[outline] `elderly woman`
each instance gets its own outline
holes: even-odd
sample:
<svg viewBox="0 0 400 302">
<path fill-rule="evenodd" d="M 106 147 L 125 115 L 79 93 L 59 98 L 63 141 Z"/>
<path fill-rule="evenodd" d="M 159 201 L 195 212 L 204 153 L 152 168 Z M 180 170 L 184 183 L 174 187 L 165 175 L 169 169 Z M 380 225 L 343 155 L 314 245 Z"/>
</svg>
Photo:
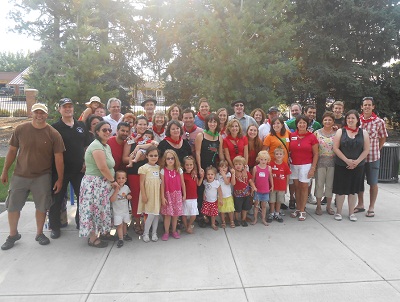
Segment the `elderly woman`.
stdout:
<svg viewBox="0 0 400 302">
<path fill-rule="evenodd" d="M 233 119 L 228 122 L 226 129 L 227 136 L 223 141 L 223 146 L 225 158 L 228 162 L 230 168 L 234 168 L 233 159 L 237 156 L 241 156 L 245 158 L 246 164 L 248 163 L 248 141 L 246 136 L 244 136 L 240 122 L 236 119 Z"/>
<path fill-rule="evenodd" d="M 226 108 L 219 108 L 216 113 L 218 117 L 220 122 L 219 126 L 220 130 L 220 134 L 224 140 L 225 136 L 226 138 L 226 134 L 225 132 L 228 120 L 228 112 Z"/>
<path fill-rule="evenodd" d="M 343 128 L 337 130 L 334 139 L 333 150 L 336 155 L 335 160 L 333 187 L 333 191 L 336 195 L 336 200 L 337 210 L 334 218 L 338 221 L 342 220 L 342 208 L 346 194 L 348 196 L 349 216 L 350 221 L 356 222 L 357 220 L 354 210 L 356 203 L 356 198 L 358 193 L 364 190 L 364 170 L 365 160 L 368 154 L 370 142 L 368 133 L 364 130 L 360 128 L 360 118 L 357 110 L 351 110 L 346 113 Z"/>
<path fill-rule="evenodd" d="M 158 148 L 160 151 L 160 157 L 161 159 L 165 152 L 168 148 L 176 152 L 180 161 L 181 166 L 185 166 L 183 160 L 185 156 L 188 156 L 192 154 L 191 148 L 187 140 L 182 139 L 183 129 L 179 121 L 175 120 L 171 120 L 168 124 L 166 131 L 166 138 L 159 143 Z"/>
<path fill-rule="evenodd" d="M 80 191 L 80 201 L 79 205 L 80 221 L 79 237 L 89 237 L 88 241 L 88 245 L 92 247 L 101 248 L 107 247 L 108 243 L 99 239 L 99 233 L 104 234 L 108 233 L 111 229 L 111 215 L 109 195 L 112 189 L 117 187 L 118 185 L 114 177 L 114 160 L 112 156 L 111 149 L 107 144 L 107 140 L 110 138 L 112 130 L 109 122 L 101 121 L 95 127 L 94 131 L 95 135 L 95 139 L 88 147 L 85 153 L 85 162 L 86 168 L 85 175 L 82 180 Z"/>
<path fill-rule="evenodd" d="M 163 140 L 165 139 L 165 129 L 167 125 L 168 120 L 166 114 L 162 111 L 156 111 L 153 117 L 153 123 L 152 130 L 154 134 L 154 140 L 158 142 L 159 143 Z"/>
<path fill-rule="evenodd" d="M 246 136 L 248 140 L 248 165 L 251 172 L 253 168 L 256 164 L 256 158 L 258 154 L 262 149 L 263 145 L 258 135 L 259 134 L 258 129 L 255 125 L 250 125 L 247 130 Z"/>
<path fill-rule="evenodd" d="M 139 200 L 140 186 L 140 176 L 137 170 L 142 166 L 147 163 L 147 159 L 143 159 L 133 163 L 132 167 L 127 168 L 128 182 L 131 192 L 133 192 L 131 202 L 132 211 L 132 215 L 134 220 L 134 229 L 136 233 L 140 235 L 144 229 L 140 222 L 140 216 L 137 212 Z M 145 116 L 138 116 L 135 122 L 135 126 L 136 134 L 142 136 L 148 127 L 148 122 Z M 124 146 L 123 154 L 122 159 L 125 164 L 129 164 L 129 155 L 136 149 L 137 143 L 133 140 L 129 140 Z"/>
<path fill-rule="evenodd" d="M 88 134 L 90 138 L 90 141 L 93 142 L 95 138 L 95 130 L 94 132 L 95 127 L 99 122 L 103 121 L 103 118 L 99 116 L 95 115 L 91 115 L 86 119 L 85 124 L 85 125 L 88 130 Z"/>
<path fill-rule="evenodd" d="M 260 108 L 255 108 L 250 114 L 250 116 L 254 118 L 258 125 L 258 126 L 263 125 L 266 119 L 266 113 Z"/>
<path fill-rule="evenodd" d="M 323 196 L 325 195 L 327 201 L 326 210 L 329 215 L 334 215 L 334 211 L 331 207 L 334 172 L 334 163 L 333 140 L 336 132 L 333 128 L 335 119 L 333 112 L 325 112 L 322 117 L 322 121 L 323 127 L 314 132 L 319 144 L 318 153 L 318 160 L 315 185 L 316 183 L 315 193 L 317 201 L 317 205 L 315 213 L 318 215 L 322 215 L 321 202 Z"/>
<path fill-rule="evenodd" d="M 290 177 L 294 181 L 296 201 L 296 210 L 291 215 L 292 219 L 298 217 L 298 221 L 304 221 L 306 218 L 305 208 L 308 196 L 308 187 L 312 177 L 314 176 L 318 159 L 318 141 L 313 133 L 309 132 L 307 128 L 309 124 L 309 119 L 304 115 L 300 115 L 295 118 L 296 131 L 290 134 L 290 138 L 291 166 L 290 165 L 292 173 Z"/>
</svg>

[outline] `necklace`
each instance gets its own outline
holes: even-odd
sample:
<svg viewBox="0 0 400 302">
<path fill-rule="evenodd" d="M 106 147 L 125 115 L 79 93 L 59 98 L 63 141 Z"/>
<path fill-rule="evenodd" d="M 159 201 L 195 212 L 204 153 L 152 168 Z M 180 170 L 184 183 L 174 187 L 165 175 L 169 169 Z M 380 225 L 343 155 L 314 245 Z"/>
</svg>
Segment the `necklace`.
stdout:
<svg viewBox="0 0 400 302">
<path fill-rule="evenodd" d="M 170 178 L 175 178 L 176 176 L 176 171 L 174 170 L 165 169 L 168 171 L 168 174 Z"/>
</svg>

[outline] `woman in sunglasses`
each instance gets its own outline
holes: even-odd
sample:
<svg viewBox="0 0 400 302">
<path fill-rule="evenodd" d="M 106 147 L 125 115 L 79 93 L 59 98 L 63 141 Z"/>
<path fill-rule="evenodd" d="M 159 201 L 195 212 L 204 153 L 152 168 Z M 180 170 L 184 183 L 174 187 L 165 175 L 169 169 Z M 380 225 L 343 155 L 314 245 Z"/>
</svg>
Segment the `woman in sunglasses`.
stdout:
<svg viewBox="0 0 400 302">
<path fill-rule="evenodd" d="M 89 237 L 88 241 L 88 245 L 92 247 L 101 248 L 107 247 L 108 243 L 99 239 L 99 234 L 105 234 L 111 231 L 111 216 L 109 196 L 111 189 L 115 189 L 118 185 L 114 177 L 114 168 L 115 163 L 111 152 L 111 148 L 106 144 L 112 133 L 111 125 L 107 122 L 101 121 L 95 127 L 94 131 L 95 139 L 88 147 L 85 153 L 85 162 L 86 168 L 85 175 L 82 180 L 80 192 L 80 201 L 79 205 L 80 221 L 79 237 Z"/>
<path fill-rule="evenodd" d="M 231 119 L 228 123 L 226 129 L 226 137 L 223 141 L 223 146 L 225 158 L 228 162 L 230 168 L 234 168 L 233 160 L 236 156 L 240 156 L 244 157 L 247 165 L 248 161 L 248 140 L 246 136 L 244 136 L 240 122 L 236 119 Z"/>
</svg>

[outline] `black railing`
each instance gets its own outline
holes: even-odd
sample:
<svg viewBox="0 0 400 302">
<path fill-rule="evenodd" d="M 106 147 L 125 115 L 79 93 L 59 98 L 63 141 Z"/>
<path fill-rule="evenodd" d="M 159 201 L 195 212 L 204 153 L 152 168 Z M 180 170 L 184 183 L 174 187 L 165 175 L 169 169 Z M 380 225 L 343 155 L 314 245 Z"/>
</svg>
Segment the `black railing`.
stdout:
<svg viewBox="0 0 400 302">
<path fill-rule="evenodd" d="M 27 108 L 26 99 L 25 95 L 20 96 L 12 95 L 8 96 L 4 95 L 0 95 L 0 117 L 26 117 L 27 115 Z"/>
</svg>

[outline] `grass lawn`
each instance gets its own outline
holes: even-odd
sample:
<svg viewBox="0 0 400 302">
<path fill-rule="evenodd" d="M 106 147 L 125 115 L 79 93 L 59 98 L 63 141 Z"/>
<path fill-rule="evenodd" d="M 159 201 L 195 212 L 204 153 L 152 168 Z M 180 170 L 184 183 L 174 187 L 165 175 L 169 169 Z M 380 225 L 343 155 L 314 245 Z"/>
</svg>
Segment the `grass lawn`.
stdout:
<svg viewBox="0 0 400 302">
<path fill-rule="evenodd" d="M 9 184 L 6 185 L 0 184 L 0 202 L 4 202 L 8 194 L 8 190 Z M 9 175 L 9 182 L 11 179 L 11 177 L 13 173 L 15 165 L 15 161 L 11 167 L 10 167 L 8 175 Z M 3 157 L 0 158 L 0 162 L 1 172 L 4 166 L 5 158 Z"/>
</svg>

